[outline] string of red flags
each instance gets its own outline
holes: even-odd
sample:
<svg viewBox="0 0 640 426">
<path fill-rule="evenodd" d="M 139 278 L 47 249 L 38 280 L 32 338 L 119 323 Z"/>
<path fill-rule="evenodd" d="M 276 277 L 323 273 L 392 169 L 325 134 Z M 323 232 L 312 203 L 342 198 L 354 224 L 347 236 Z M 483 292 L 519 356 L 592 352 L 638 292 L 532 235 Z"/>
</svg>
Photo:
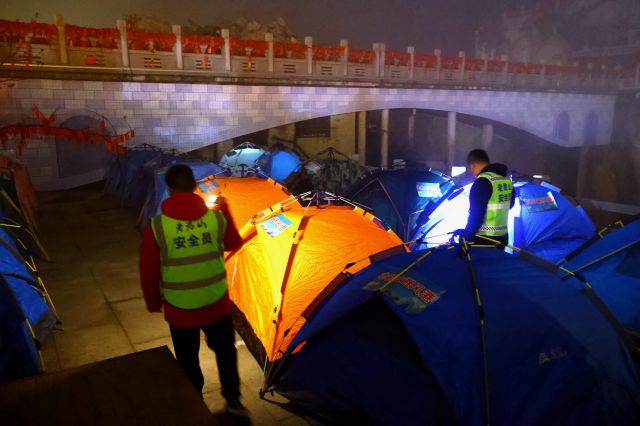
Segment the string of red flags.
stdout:
<svg viewBox="0 0 640 426">
<path fill-rule="evenodd" d="M 127 153 L 127 148 L 121 144 L 135 138 L 135 129 L 119 135 L 110 135 L 106 134 L 106 124 L 104 118 L 100 118 L 96 124 L 84 129 L 73 129 L 56 125 L 57 116 L 55 112 L 47 117 L 42 112 L 37 106 L 33 106 L 32 113 L 39 123 L 35 124 L 13 124 L 0 128 L 0 141 L 4 146 L 9 139 L 18 139 L 16 150 L 21 155 L 24 149 L 30 139 L 49 136 L 63 138 L 77 144 L 86 143 L 102 144 L 114 154 Z"/>
</svg>

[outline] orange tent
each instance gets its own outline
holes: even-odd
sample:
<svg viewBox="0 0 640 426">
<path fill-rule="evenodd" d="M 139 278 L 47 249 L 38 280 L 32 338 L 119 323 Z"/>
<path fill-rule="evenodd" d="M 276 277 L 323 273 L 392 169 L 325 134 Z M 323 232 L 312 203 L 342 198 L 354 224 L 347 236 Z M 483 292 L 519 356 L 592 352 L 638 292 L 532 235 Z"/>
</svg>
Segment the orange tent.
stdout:
<svg viewBox="0 0 640 426">
<path fill-rule="evenodd" d="M 228 255 L 226 261 L 230 297 L 239 312 L 235 312 L 236 326 L 250 349 L 259 362 L 266 361 L 270 363 L 278 359 L 304 322 L 302 313 L 320 299 L 321 294 L 341 272 L 355 273 L 369 264 L 369 256 L 384 250 L 405 251 L 401 239 L 372 215 L 359 208 L 349 205 L 318 204 L 316 200 L 304 201 L 305 207 L 295 198 L 291 198 L 256 215 L 242 231 L 244 245 L 238 250 Z"/>
<path fill-rule="evenodd" d="M 267 179 L 255 177 L 219 177 L 211 176 L 198 182 L 196 192 L 206 200 L 211 196 L 223 196 L 228 204 L 231 216 L 235 225 L 240 228 L 255 215 L 268 207 L 287 199 L 290 195 L 283 186 L 271 179 Z"/>
</svg>

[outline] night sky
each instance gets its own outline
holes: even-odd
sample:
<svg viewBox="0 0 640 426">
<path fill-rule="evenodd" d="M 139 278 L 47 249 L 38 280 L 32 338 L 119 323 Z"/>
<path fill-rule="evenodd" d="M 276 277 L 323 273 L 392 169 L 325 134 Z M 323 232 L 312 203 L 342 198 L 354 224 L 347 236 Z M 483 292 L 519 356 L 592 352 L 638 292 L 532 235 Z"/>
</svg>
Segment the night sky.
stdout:
<svg viewBox="0 0 640 426">
<path fill-rule="evenodd" d="M 353 47 L 370 47 L 373 42 L 387 42 L 387 49 L 404 50 L 409 45 L 415 45 L 418 51 L 426 52 L 439 47 L 444 49 L 445 53 L 456 54 L 460 50 L 472 51 L 474 43 L 474 31 L 481 21 L 496 15 L 496 25 L 500 20 L 502 0 L 297 0 L 190 0 L 181 2 L 165 0 L 145 0 L 132 2 L 128 0 L 1 0 L 0 5 L 0 18 L 29 20 L 39 13 L 39 21 L 52 22 L 56 12 L 62 12 L 67 23 L 90 26 L 109 27 L 115 26 L 115 20 L 127 14 L 154 15 L 172 23 L 184 24 L 190 18 L 201 24 L 216 24 L 224 20 L 243 17 L 269 23 L 278 16 L 282 16 L 296 35 L 301 38 L 308 34 L 314 37 L 314 43 L 337 45 L 340 39 L 347 39 Z M 527 0 L 509 0 L 508 5 L 532 2 Z"/>
</svg>

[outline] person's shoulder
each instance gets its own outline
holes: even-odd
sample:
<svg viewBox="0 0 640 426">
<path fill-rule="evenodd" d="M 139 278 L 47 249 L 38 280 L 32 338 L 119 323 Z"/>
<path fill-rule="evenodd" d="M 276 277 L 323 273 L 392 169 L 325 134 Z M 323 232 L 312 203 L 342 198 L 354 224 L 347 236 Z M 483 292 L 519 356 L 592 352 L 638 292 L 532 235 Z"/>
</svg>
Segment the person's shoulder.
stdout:
<svg viewBox="0 0 640 426">
<path fill-rule="evenodd" d="M 506 177 L 508 172 L 508 168 L 505 164 L 499 163 L 492 163 L 487 166 L 483 171 L 483 172 L 487 172 L 496 174 L 501 176 Z"/>
<path fill-rule="evenodd" d="M 492 191 L 493 187 L 491 182 L 487 176 L 479 176 L 474 182 L 470 190 L 472 194 L 479 196 L 482 194 L 486 194 L 490 196 Z"/>
</svg>

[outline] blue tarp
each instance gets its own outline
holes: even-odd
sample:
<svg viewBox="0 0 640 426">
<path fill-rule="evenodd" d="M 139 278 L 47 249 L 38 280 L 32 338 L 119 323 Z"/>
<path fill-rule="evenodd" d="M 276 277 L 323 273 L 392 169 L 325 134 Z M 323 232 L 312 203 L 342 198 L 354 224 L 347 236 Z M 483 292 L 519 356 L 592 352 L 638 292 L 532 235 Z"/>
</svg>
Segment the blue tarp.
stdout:
<svg viewBox="0 0 640 426">
<path fill-rule="evenodd" d="M 172 156 L 167 156 L 159 150 L 153 149 L 141 150 L 130 150 L 126 153 L 117 156 L 113 161 L 107 175 L 105 190 L 108 192 L 121 197 L 133 206 L 141 206 L 145 200 L 148 188 L 149 176 L 145 175 L 144 164 L 155 159 L 160 162 L 162 157 L 170 158 Z"/>
<path fill-rule="evenodd" d="M 41 344 L 46 340 L 57 323 L 57 319 L 43 297 L 43 292 L 16 249 L 16 245 L 11 238 L 4 230 L 0 228 L 0 382 L 39 373 L 42 368 L 37 350 L 37 344 Z"/>
<path fill-rule="evenodd" d="M 593 287 L 597 293 L 626 328 L 634 332 L 636 338 L 640 338 L 640 218 L 606 234 L 601 238 L 597 237 L 568 257 L 568 261 L 562 266 L 583 276 Z"/>
<path fill-rule="evenodd" d="M 453 181 L 447 176 L 435 170 L 412 170 L 403 169 L 379 171 L 363 179 L 357 183 L 347 192 L 346 197 L 370 210 L 401 237 L 405 242 L 416 233 L 418 224 L 423 223 L 436 206 L 454 187 Z"/>
<path fill-rule="evenodd" d="M 151 176 L 150 182 L 147 187 L 147 197 L 141 211 L 138 221 L 139 226 L 144 227 L 148 222 L 150 218 L 160 213 L 160 203 L 169 196 L 168 189 L 165 182 L 165 173 L 168 167 L 177 164 L 183 164 L 188 166 L 192 169 L 196 182 L 212 175 L 219 176 L 227 176 L 228 172 L 217 164 L 204 161 L 183 159 L 178 157 L 173 157 L 160 162 L 155 161 L 145 166 L 145 172 Z"/>
<path fill-rule="evenodd" d="M 509 215 L 509 228 L 510 244 L 533 253 L 553 262 L 557 262 L 595 235 L 595 227 L 581 206 L 574 204 L 559 192 L 548 186 L 515 181 L 516 201 Z M 434 211 L 427 221 L 421 225 L 414 238 L 426 236 L 425 246 L 432 247 L 448 241 L 452 231 L 465 227 L 468 217 L 470 184 L 452 192 Z"/>
<path fill-rule="evenodd" d="M 621 336 L 590 299 L 582 283 L 573 278 L 568 282 L 520 257 L 512 256 L 493 248 L 470 247 L 471 262 L 484 314 L 485 345 L 481 339 L 479 310 L 466 258 L 456 250 L 443 247 L 433 251 L 394 282 L 385 287 L 389 280 L 427 252 L 421 251 L 393 256 L 375 263 L 346 279 L 327 295 L 310 315 L 268 381 L 267 385 L 332 424 L 436 425 L 640 425 L 640 408 L 633 398 L 640 390 L 634 364 Z"/>
<path fill-rule="evenodd" d="M 277 150 L 274 152 L 263 154 L 257 161 L 260 171 L 265 175 L 282 184 L 284 184 L 285 180 L 293 173 L 298 170 L 302 162 L 297 154 L 291 151 L 283 150 Z"/>
<path fill-rule="evenodd" d="M 254 174 L 258 167 L 258 159 L 267 152 L 266 151 L 251 143 L 245 142 L 230 150 L 223 155 L 219 163 L 219 165 L 230 170 L 232 176 L 237 177 L 242 177 Z"/>
</svg>

